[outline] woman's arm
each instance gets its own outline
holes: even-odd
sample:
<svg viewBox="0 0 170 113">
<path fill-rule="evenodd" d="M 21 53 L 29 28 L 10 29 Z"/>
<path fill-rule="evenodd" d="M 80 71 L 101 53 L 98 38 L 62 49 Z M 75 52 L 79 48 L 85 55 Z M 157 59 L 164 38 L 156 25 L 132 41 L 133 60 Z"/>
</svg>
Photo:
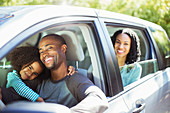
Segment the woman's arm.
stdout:
<svg viewBox="0 0 170 113">
<path fill-rule="evenodd" d="M 133 71 L 132 75 L 133 74 L 132 78 L 131 83 L 136 81 L 140 79 L 142 72 L 142 68 L 140 64 L 139 63 L 135 63 L 135 67 L 134 67 Z"/>
</svg>

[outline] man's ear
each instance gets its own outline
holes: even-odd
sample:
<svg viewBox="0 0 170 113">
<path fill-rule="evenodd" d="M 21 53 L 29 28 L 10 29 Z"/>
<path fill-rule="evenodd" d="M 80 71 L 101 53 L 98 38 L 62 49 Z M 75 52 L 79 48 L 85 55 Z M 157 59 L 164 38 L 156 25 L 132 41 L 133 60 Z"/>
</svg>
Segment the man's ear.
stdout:
<svg viewBox="0 0 170 113">
<path fill-rule="evenodd" d="M 64 43 L 61 47 L 62 52 L 65 53 L 67 49 L 67 45 L 65 44 Z"/>
</svg>

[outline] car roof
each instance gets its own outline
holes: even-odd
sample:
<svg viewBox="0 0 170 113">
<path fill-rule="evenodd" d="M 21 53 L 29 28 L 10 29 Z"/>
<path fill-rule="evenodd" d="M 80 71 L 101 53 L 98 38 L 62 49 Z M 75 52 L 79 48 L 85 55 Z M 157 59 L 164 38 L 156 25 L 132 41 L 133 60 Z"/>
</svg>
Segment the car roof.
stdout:
<svg viewBox="0 0 170 113">
<path fill-rule="evenodd" d="M 0 21 L 0 35 L 3 40 L 1 38 L 0 44 L 0 48 L 7 42 L 12 39 L 9 38 L 15 37 L 17 34 L 30 26 L 40 22 L 51 18 L 69 16 L 84 16 L 96 17 L 96 15 L 95 11 L 89 8 L 76 7 L 66 6 L 45 5 L 36 5 L 34 6 L 23 6 L 1 7 L 0 10 L 1 19 Z M 10 33 L 9 33 L 8 32 L 9 30 L 10 28 Z M 3 16 L 3 15 L 7 15 L 8 16 Z M 4 19 L 3 21 L 2 19 L 3 17 Z M 5 34 L 8 34 L 8 36 Z M 18 27 L 13 27 L 16 26 Z M 10 17 L 12 18 L 9 18 Z"/>
<path fill-rule="evenodd" d="M 162 27 L 154 23 L 141 19 L 140 18 L 127 15 L 114 12 L 112 12 L 104 10 L 99 10 L 98 13 L 97 12 L 99 18 L 112 19 L 116 20 L 118 22 L 123 23 L 127 22 L 125 23 L 131 23 L 131 24 L 133 23 L 138 26 L 143 26 L 147 27 L 148 26 L 156 28 L 162 30 Z"/>
<path fill-rule="evenodd" d="M 29 27 L 42 21 L 57 17 L 73 16 L 92 17 L 109 18 L 113 18 L 117 20 L 129 22 L 134 23 L 138 25 L 145 26 L 149 25 L 159 27 L 162 29 L 161 27 L 157 25 L 152 23 L 138 18 L 125 15 L 111 12 L 107 11 L 94 9 L 90 8 L 78 7 L 72 6 L 68 6 L 46 5 L 32 5 L 28 6 L 16 6 L 0 7 L 0 33 L 1 39 L 0 44 L 0 48 L 4 45 L 14 37 L 18 35 L 21 31 L 23 31 Z M 10 34 L 9 32 L 10 29 Z"/>
</svg>

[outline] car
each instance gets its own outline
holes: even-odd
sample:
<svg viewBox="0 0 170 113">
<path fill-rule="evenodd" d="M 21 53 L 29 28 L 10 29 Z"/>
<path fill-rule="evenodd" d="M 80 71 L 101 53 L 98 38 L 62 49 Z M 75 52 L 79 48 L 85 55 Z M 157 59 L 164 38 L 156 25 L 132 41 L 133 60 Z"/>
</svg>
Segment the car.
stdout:
<svg viewBox="0 0 170 113">
<path fill-rule="evenodd" d="M 170 41 L 164 29 L 160 26 L 151 22 L 127 15 L 96 9 L 79 7 L 69 6 L 43 5 L 35 5 L 30 6 L 16 6 L 0 7 L 0 80 L 0 86 L 5 87 L 7 73 L 13 69 L 8 58 L 8 53 L 17 47 L 29 45 L 38 46 L 39 42 L 43 36 L 52 33 L 63 36 L 66 42 L 71 42 L 71 45 L 68 45 L 68 52 L 66 53 L 68 65 L 72 65 L 76 67 L 79 72 L 86 76 L 97 86 L 104 92 L 108 100 L 109 106 L 105 113 L 157 113 L 166 113 L 170 112 L 170 46 Z M 142 68 L 142 74 L 140 79 L 124 87 L 123 86 L 120 71 L 115 51 L 110 37 L 118 30 L 125 28 L 129 28 L 135 31 L 140 40 L 141 52 L 140 61 L 138 61 Z M 14 103 L 3 108 L 1 112 L 5 112 L 3 109 L 13 112 L 16 110 L 24 112 L 49 112 L 55 112 L 49 106 L 57 107 L 61 109 L 69 110 L 61 105 L 51 105 L 51 103 L 44 103 L 44 109 L 38 109 L 43 104 L 37 103 L 24 103 L 22 104 Z M 27 109 L 28 106 L 33 109 Z M 35 109 L 34 105 L 37 106 Z"/>
</svg>

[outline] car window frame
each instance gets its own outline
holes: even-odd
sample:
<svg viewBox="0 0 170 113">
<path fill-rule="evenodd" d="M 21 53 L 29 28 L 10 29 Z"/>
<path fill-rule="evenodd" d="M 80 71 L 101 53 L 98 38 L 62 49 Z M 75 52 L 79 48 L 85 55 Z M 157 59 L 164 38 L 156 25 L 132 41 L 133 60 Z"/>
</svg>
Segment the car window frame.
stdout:
<svg viewBox="0 0 170 113">
<path fill-rule="evenodd" d="M 137 23 L 135 26 L 134 23 L 130 23 L 124 22 L 126 23 L 119 23 L 118 21 L 118 23 L 114 20 L 110 19 L 106 19 L 102 18 L 100 21 L 102 22 L 100 23 L 104 25 L 102 27 L 104 30 L 105 34 L 107 34 L 105 38 L 107 38 L 109 39 L 107 40 L 111 42 L 111 38 L 110 40 L 108 37 L 110 37 L 106 27 L 106 25 L 113 25 L 117 27 L 123 27 L 136 29 L 141 30 L 143 34 L 145 39 L 146 39 L 148 46 L 150 50 L 149 51 L 150 53 L 148 54 L 150 54 L 148 58 L 149 59 L 156 59 L 158 60 L 156 56 L 156 53 L 154 47 L 153 49 L 153 45 L 150 39 L 150 37 L 148 33 L 147 27 L 139 25 L 138 27 Z M 124 87 L 122 91 L 126 89 L 128 89 L 136 86 L 143 82 L 142 78 L 141 79 L 134 83 L 130 84 L 130 86 L 128 88 Z M 118 71 L 117 76 L 121 76 L 120 73 L 119 67 L 114 67 L 118 69 L 115 69 L 119 71 L 119 73 Z M 152 78 L 152 76 L 151 76 L 148 78 Z M 143 77 L 143 78 L 147 78 L 147 77 Z M 117 62 L 117 58 L 116 61 L 114 62 Z M 111 47 L 111 48 L 115 49 L 112 47 Z M 145 76 L 147 76 L 146 74 Z M 115 52 L 114 53 L 115 55 Z"/>
</svg>

